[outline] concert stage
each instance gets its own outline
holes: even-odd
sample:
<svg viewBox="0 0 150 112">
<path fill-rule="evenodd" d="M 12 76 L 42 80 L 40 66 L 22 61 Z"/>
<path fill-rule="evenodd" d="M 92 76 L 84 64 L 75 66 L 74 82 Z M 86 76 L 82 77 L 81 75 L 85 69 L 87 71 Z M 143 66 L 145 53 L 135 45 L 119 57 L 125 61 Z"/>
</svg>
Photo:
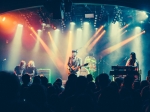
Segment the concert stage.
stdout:
<svg viewBox="0 0 150 112">
<path fill-rule="evenodd" d="M 51 77 L 52 83 L 56 78 L 60 77 L 65 80 L 67 79 L 67 65 L 69 56 L 71 56 L 71 50 L 77 50 L 78 52 L 77 56 L 81 59 L 83 65 L 87 60 L 90 66 L 82 68 L 82 74 L 85 75 L 91 73 L 93 73 L 95 77 L 99 74 L 104 72 L 109 74 L 111 70 L 111 66 L 125 66 L 127 60 L 130 56 L 130 52 L 135 52 L 137 59 L 139 63 L 139 68 L 142 72 L 140 78 L 145 79 L 150 66 L 149 49 L 150 43 L 149 39 L 150 35 L 149 31 L 150 27 L 150 16 L 148 12 L 136 10 L 131 8 L 118 6 L 97 4 L 98 5 L 90 4 L 72 4 L 71 9 L 64 12 L 62 7 L 62 15 L 58 18 L 57 18 L 43 6 L 29 8 L 12 11 L 4 13 L 0 15 L 0 52 L 1 70 L 14 70 L 15 66 L 19 64 L 21 60 L 27 61 L 33 60 L 37 69 L 51 69 Z M 88 58 L 92 53 L 92 58 Z"/>
</svg>

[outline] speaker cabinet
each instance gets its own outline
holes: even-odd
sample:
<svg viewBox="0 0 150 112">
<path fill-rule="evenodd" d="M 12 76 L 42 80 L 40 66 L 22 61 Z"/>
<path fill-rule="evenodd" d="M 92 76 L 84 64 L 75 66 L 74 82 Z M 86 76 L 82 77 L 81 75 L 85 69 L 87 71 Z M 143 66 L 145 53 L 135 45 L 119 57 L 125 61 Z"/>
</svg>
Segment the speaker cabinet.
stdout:
<svg viewBox="0 0 150 112">
<path fill-rule="evenodd" d="M 37 69 L 37 74 L 40 76 L 45 76 L 48 80 L 49 83 L 51 83 L 51 69 Z"/>
</svg>

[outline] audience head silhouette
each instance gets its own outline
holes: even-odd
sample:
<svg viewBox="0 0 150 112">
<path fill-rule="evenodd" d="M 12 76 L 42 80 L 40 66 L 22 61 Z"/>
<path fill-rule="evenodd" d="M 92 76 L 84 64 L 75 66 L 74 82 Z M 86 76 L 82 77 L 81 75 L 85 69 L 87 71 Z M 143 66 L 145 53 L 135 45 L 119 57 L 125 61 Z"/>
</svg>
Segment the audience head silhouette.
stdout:
<svg viewBox="0 0 150 112">
<path fill-rule="evenodd" d="M 0 92 L 1 90 L 0 95 L 0 102 L 15 100 L 17 100 L 19 94 L 20 84 L 19 80 L 15 74 L 10 72 L 1 71 L 0 74 Z"/>
<path fill-rule="evenodd" d="M 30 76 L 27 74 L 26 74 L 22 76 L 22 80 L 23 84 L 27 85 L 28 83 L 29 85 L 30 80 Z"/>
</svg>

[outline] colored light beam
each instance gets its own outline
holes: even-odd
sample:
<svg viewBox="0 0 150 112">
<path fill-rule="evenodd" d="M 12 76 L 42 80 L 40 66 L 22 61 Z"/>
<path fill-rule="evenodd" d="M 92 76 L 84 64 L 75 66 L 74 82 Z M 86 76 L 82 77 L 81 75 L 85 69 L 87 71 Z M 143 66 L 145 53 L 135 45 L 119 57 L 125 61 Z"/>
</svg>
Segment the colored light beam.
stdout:
<svg viewBox="0 0 150 112">
<path fill-rule="evenodd" d="M 30 28 L 31 30 L 40 42 L 43 47 L 48 54 L 51 59 L 56 67 L 60 73 L 62 75 L 63 75 L 61 71 L 61 70 L 63 66 L 62 62 L 57 58 L 54 54 L 45 43 L 38 35 L 32 27 Z"/>
<path fill-rule="evenodd" d="M 126 32 L 127 34 L 127 30 L 125 30 L 125 31 L 121 33 L 118 37 L 118 38 L 122 38 L 120 37 L 123 36 Z M 111 43 L 107 43 L 104 47 L 105 48 L 107 48 L 110 44 Z"/>
<path fill-rule="evenodd" d="M 107 31 L 104 30 L 94 41 L 90 44 L 88 48 L 88 52 L 90 52 L 92 49 L 101 38 L 105 33 Z"/>
<path fill-rule="evenodd" d="M 127 31 L 126 29 L 125 31 L 120 34 L 120 36 L 124 35 Z"/>
<path fill-rule="evenodd" d="M 70 55 L 71 57 L 72 47 L 72 34 L 73 36 L 72 31 L 69 31 L 68 43 L 66 56 L 64 69 L 67 70 L 67 65 L 69 57 Z"/>
<path fill-rule="evenodd" d="M 99 54 L 103 56 L 104 56 L 111 53 L 112 52 L 125 45 L 137 37 L 145 33 L 145 31 L 144 31 L 140 33 L 125 40 L 119 43 L 104 50 Z"/>
<path fill-rule="evenodd" d="M 48 32 L 49 38 L 50 36 L 50 41 L 52 42 L 52 46 L 54 50 L 55 53 L 56 51 L 57 53 L 58 49 L 52 37 L 50 32 Z"/>
<path fill-rule="evenodd" d="M 55 56 L 59 58 L 61 61 L 62 63 L 61 57 L 62 59 L 61 55 L 62 56 L 60 53 L 60 52 L 57 46 L 56 47 L 56 43 L 55 43 L 53 38 L 52 37 L 51 33 L 49 31 L 48 34 L 50 38 L 50 40 L 52 44 L 53 50 L 55 54 Z"/>
<path fill-rule="evenodd" d="M 33 51 L 38 52 L 40 43 L 39 42 L 37 38 L 36 40 L 36 36 L 35 38 L 31 33 L 31 35 L 34 39 L 35 41 L 35 45 Z M 42 33 L 42 31 L 40 30 L 38 30 L 38 36 L 41 37 Z"/>
<path fill-rule="evenodd" d="M 88 41 L 85 45 L 84 48 L 87 48 L 88 46 L 94 39 L 100 32 L 104 27 L 105 26 L 101 26 L 96 32 Z"/>
<path fill-rule="evenodd" d="M 12 70 L 15 68 L 12 68 L 13 66 L 18 64 L 18 60 L 20 60 L 20 56 L 22 44 L 22 37 L 23 25 L 19 24 L 18 24 L 15 35 L 10 48 L 9 61 L 7 62 L 10 62 L 7 67 L 8 70 Z"/>
<path fill-rule="evenodd" d="M 7 18 L 3 17 L 2 21 L 6 21 L 4 20 Z"/>
<path fill-rule="evenodd" d="M 126 25 L 119 30 L 120 31 L 121 31 L 128 27 L 130 25 L 128 24 Z"/>
<path fill-rule="evenodd" d="M 94 40 L 104 27 L 105 26 L 101 26 L 91 38 L 87 41 L 85 45 L 84 44 L 81 50 L 78 54 L 81 58 L 85 58 L 83 57 L 86 56 L 88 52 L 85 50 L 89 48 L 88 47 L 93 40 Z"/>
</svg>

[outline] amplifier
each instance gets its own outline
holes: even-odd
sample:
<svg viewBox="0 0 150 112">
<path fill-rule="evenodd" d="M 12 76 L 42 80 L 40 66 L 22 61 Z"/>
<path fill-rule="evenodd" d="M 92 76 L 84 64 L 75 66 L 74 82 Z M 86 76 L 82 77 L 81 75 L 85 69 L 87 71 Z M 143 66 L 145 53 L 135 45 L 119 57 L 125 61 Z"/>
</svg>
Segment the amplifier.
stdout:
<svg viewBox="0 0 150 112">
<path fill-rule="evenodd" d="M 37 69 L 37 75 L 41 76 L 45 76 L 48 80 L 49 83 L 51 83 L 51 69 Z"/>
</svg>

